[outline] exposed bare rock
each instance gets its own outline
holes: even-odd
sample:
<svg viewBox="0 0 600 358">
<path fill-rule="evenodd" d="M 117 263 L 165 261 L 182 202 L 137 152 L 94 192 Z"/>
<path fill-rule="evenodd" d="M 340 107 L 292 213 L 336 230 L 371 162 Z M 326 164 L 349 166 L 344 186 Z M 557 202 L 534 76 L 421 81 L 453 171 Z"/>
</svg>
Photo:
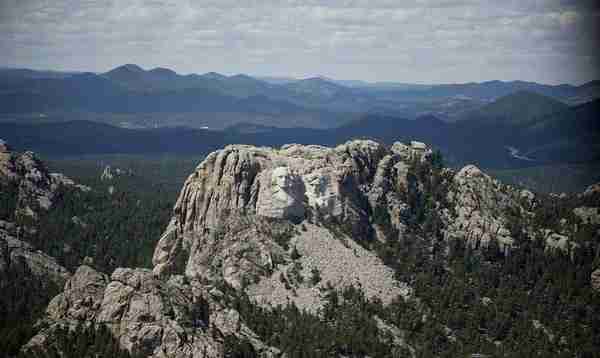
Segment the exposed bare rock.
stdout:
<svg viewBox="0 0 600 358">
<path fill-rule="evenodd" d="M 429 155 L 432 153 L 431 149 L 424 143 L 416 141 L 411 141 L 409 145 L 404 144 L 399 142 L 394 143 L 391 148 L 392 152 L 396 154 L 401 156 L 402 160 L 409 162 L 415 158 L 421 161 L 425 159 Z"/>
<path fill-rule="evenodd" d="M 553 250 L 558 249 L 565 252 L 569 252 L 570 249 L 579 246 L 574 242 L 572 242 L 568 236 L 557 233 L 550 230 L 544 230 L 543 234 L 544 236 L 544 240 L 546 244 L 546 250 Z"/>
<path fill-rule="evenodd" d="M 365 140 L 355 140 L 334 148 L 290 144 L 278 149 L 240 145 L 228 146 L 224 149 L 210 154 L 187 180 L 174 209 L 174 216 L 156 248 L 154 256 L 155 272 L 161 274 L 172 271 L 181 257 L 188 258 L 195 243 L 217 228 L 223 217 L 233 213 L 241 213 L 299 222 L 308 217 L 334 218 L 349 227 L 354 238 L 359 240 L 370 233 L 369 210 L 381 199 L 399 207 L 398 199 L 393 204 L 393 190 L 398 184 L 398 172 L 393 166 L 404 160 L 402 156 L 376 142 Z"/>
<path fill-rule="evenodd" d="M 453 185 L 448 195 L 448 201 L 453 207 L 453 213 L 445 212 L 446 223 L 445 234 L 448 239 L 462 238 L 466 240 L 472 246 L 485 246 L 493 239 L 497 240 L 500 248 L 506 251 L 513 246 L 514 241 L 508 228 L 509 213 L 516 213 L 522 217 L 523 230 L 531 237 L 543 239 L 546 245 L 546 250 L 560 250 L 570 254 L 579 245 L 571 239 L 572 233 L 569 228 L 566 220 L 561 221 L 561 229 L 557 231 L 545 228 L 535 228 L 530 223 L 534 216 L 534 209 L 536 205 L 536 195 L 527 190 L 520 190 L 503 184 L 484 173 L 477 166 L 467 165 L 455 174 Z M 594 223 L 596 219 L 597 208 L 588 208 L 582 207 L 574 209 L 574 214 L 584 221 Z M 563 200 L 557 196 L 555 200 Z"/>
<path fill-rule="evenodd" d="M 106 165 L 103 170 L 101 175 L 100 178 L 102 181 L 108 181 L 112 180 L 116 177 L 122 176 L 126 175 L 129 176 L 133 175 L 133 173 L 130 169 L 128 170 L 123 169 L 119 168 L 115 168 L 113 169 L 110 165 Z"/>
<path fill-rule="evenodd" d="M 596 225 L 600 225 L 600 208 L 596 207 L 578 207 L 573 210 L 574 214 L 581 219 L 582 223 Z"/>
<path fill-rule="evenodd" d="M 538 320 L 533 320 L 532 323 L 533 327 L 537 330 L 541 330 L 547 337 L 551 342 L 554 341 L 555 337 L 555 334 L 542 323 Z"/>
<path fill-rule="evenodd" d="M 259 357 L 281 357 L 281 353 L 264 342 L 246 325 L 241 315 L 230 303 L 230 290 L 243 291 L 254 302 L 267 307 L 290 303 L 318 315 L 328 288 L 342 289 L 350 285 L 360 287 L 366 297 L 387 304 L 396 299 L 418 299 L 408 285 L 395 279 L 393 271 L 368 247 L 398 236 L 401 240 L 405 228 L 415 224 L 411 195 L 430 194 L 425 188 L 437 185 L 443 196 L 428 195 L 426 206 L 440 214 L 440 228 L 447 239 L 464 240 L 474 246 L 485 245 L 495 239 L 505 251 L 513 246 L 508 213 L 517 213 L 526 225 L 538 203 L 535 194 L 503 185 L 470 164 L 457 172 L 441 169 L 435 183 L 428 183 L 410 170 L 432 153 L 424 143 L 395 144 L 390 148 L 369 140 L 355 140 L 333 148 L 292 144 L 277 148 L 232 145 L 210 154 L 187 179 L 173 210 L 173 216 L 154 250 L 152 270 L 119 268 L 109 276 L 82 265 L 64 286 L 64 290 L 49 303 L 40 332 L 23 348 L 23 353 L 44 357 L 65 356 L 61 352 L 82 332 L 107 330 L 114 346 L 135 355 L 154 357 L 224 357 L 226 338 L 248 342 Z M 524 227 L 523 232 L 546 240 L 547 249 L 569 250 L 576 246 L 570 239 L 570 221 L 551 229 Z M 378 332 L 390 336 L 395 347 L 411 356 L 416 351 L 406 344 L 403 331 L 377 317 Z M 0 242 L 0 271 L 12 264 L 7 243 Z M 600 273 L 597 269 L 591 276 L 591 287 L 600 291 Z M 448 326 L 445 337 L 452 342 L 458 339 Z M 588 211 L 576 208 L 574 215 L 589 218 Z M 431 242 L 419 237 L 425 253 Z M 491 298 L 482 297 L 483 305 L 493 305 Z M 52 193 L 52 176 L 49 176 L 48 189 Z M 2 224 L 5 230 L 13 230 L 9 224 Z"/>
<path fill-rule="evenodd" d="M 82 219 L 77 216 L 73 216 L 71 219 L 71 222 L 74 224 L 79 226 L 84 229 L 88 227 L 88 224 L 82 220 Z"/>
<path fill-rule="evenodd" d="M 600 292 L 600 268 L 598 268 L 592 272 L 590 278 L 590 284 L 593 290 Z"/>
<path fill-rule="evenodd" d="M 521 190 L 519 194 L 521 199 L 528 204 L 529 207 L 532 207 L 534 205 L 535 201 L 535 194 L 528 190 L 524 189 L 522 190 Z"/>
<path fill-rule="evenodd" d="M 290 244 L 298 251 L 300 257 L 293 260 L 285 255 L 285 261 L 278 265 L 269 276 L 262 277 L 247 287 L 248 295 L 258 302 L 274 306 L 288 302 L 293 302 L 300 308 L 316 313 L 321 306 L 323 297 L 320 289 L 331 287 L 339 290 L 351 285 L 360 287 L 368 298 L 378 297 L 386 305 L 399 296 L 407 298 L 412 294 L 412 290 L 405 284 L 395 280 L 393 270 L 383 264 L 380 258 L 374 253 L 357 244 L 354 240 L 341 234 L 337 237 L 324 227 L 305 222 L 304 229 L 296 232 L 290 240 Z M 315 283 L 313 277 L 315 270 L 321 279 Z"/>
<path fill-rule="evenodd" d="M 185 271 L 187 277 L 216 281 L 223 279 L 230 285 L 237 289 L 242 288 L 273 271 L 277 262 L 285 261 L 288 255 L 282 247 L 275 241 L 277 237 L 285 235 L 292 229 L 289 224 L 272 222 L 263 218 L 251 216 L 233 216 L 223 222 L 222 226 L 208 235 L 200 236 L 192 244 Z"/>
<path fill-rule="evenodd" d="M 87 266 L 81 266 L 65 286 L 65 291 L 53 299 L 47 310 L 46 328 L 42 329 L 22 350 L 24 354 L 35 354 L 40 357 L 61 356 L 61 347 L 73 343 L 62 333 L 66 327 L 75 332 L 91 324 L 95 330 L 106 329 L 114 336 L 114 344 L 133 355 L 152 357 L 224 357 L 223 336 L 233 336 L 251 343 L 259 357 L 278 357 L 280 352 L 263 344 L 252 331 L 241 322 L 238 313 L 213 299 L 204 286 L 189 282 L 182 276 L 173 276 L 167 281 L 158 280 L 150 270 L 119 268 L 109 278 Z"/>
<path fill-rule="evenodd" d="M 375 316 L 374 318 L 377 324 L 378 329 L 386 334 L 392 338 L 393 345 L 402 349 L 412 358 L 416 357 L 415 349 L 406 342 L 406 333 L 395 326 L 391 325 L 387 323 L 379 317 Z M 395 351 L 393 355 L 403 356 L 405 355 Z"/>
<path fill-rule="evenodd" d="M 107 180 L 111 180 L 115 177 L 114 176 L 112 172 L 111 167 L 107 165 L 104 169 L 100 177 L 100 179 L 104 181 Z"/>
<path fill-rule="evenodd" d="M 506 224 L 505 213 L 509 210 L 515 210 L 524 211 L 519 202 L 519 194 L 513 189 L 500 183 L 484 173 L 474 165 L 468 165 L 461 169 L 454 177 L 454 185 L 448 196 L 448 201 L 453 204 L 456 217 L 448 217 L 447 238 L 462 238 L 474 245 L 480 244 L 485 245 L 492 239 L 497 239 L 501 247 L 510 247 L 513 242 Z"/>
<path fill-rule="evenodd" d="M 8 146 L 4 143 L 3 150 L 0 150 L 0 186 L 7 185 L 13 185 L 18 187 L 18 194 L 16 210 L 16 215 L 23 215 L 36 218 L 38 210 L 48 210 L 51 206 L 57 189 L 61 186 L 74 186 L 81 190 L 86 191 L 90 190 L 88 187 L 76 184 L 75 182 L 62 174 L 56 173 L 49 173 L 44 164 L 37 158 L 33 152 L 28 151 L 22 154 L 11 152 Z"/>
<path fill-rule="evenodd" d="M 50 173 L 50 175 L 52 179 L 52 189 L 54 190 L 58 189 L 59 186 L 69 186 L 74 187 L 84 192 L 88 192 L 92 189 L 88 186 L 77 184 L 75 181 L 61 173 Z"/>
</svg>

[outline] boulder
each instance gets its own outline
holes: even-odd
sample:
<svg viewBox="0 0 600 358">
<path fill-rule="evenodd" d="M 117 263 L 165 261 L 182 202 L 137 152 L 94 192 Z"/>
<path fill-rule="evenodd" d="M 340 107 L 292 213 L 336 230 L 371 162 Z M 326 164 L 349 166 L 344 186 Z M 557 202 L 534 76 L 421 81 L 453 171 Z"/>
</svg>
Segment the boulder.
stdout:
<svg viewBox="0 0 600 358">
<path fill-rule="evenodd" d="M 15 185 L 18 189 L 18 193 L 16 209 L 16 214 L 19 216 L 37 217 L 38 210 L 48 210 L 52 205 L 57 190 L 62 186 L 71 186 L 83 191 L 90 191 L 89 187 L 78 185 L 72 180 L 64 175 L 59 173 L 49 173 L 45 165 L 37 158 L 33 152 L 18 153 L 12 152 L 5 144 L 4 151 L 0 150 L 0 186 L 5 185 Z"/>
<path fill-rule="evenodd" d="M 491 239 L 497 240 L 501 248 L 506 249 L 512 246 L 513 240 L 508 229 L 505 214 L 510 209 L 516 209 L 520 211 L 526 211 L 520 204 L 521 193 L 503 184 L 492 178 L 473 165 L 469 165 L 464 167 L 454 175 L 452 189 L 448 194 L 448 201 L 453 207 L 455 215 L 446 215 L 445 219 L 447 223 L 445 234 L 448 239 L 464 239 L 472 246 L 487 245 Z"/>
<path fill-rule="evenodd" d="M 600 268 L 596 268 L 591 274 L 590 279 L 590 284 L 593 290 L 597 292 L 600 292 Z"/>
<path fill-rule="evenodd" d="M 108 331 L 116 348 L 135 356 L 156 357 L 223 357 L 224 351 L 223 340 L 218 337 L 231 336 L 250 342 L 259 356 L 275 357 L 280 355 L 279 351 L 263 344 L 252 331 L 241 322 L 237 311 L 224 306 L 212 298 L 208 290 L 197 283 L 192 284 L 181 276 L 172 276 L 166 281 L 160 280 L 147 269 L 117 268 L 110 277 L 82 265 L 66 284 L 64 292 L 55 297 L 47 308 L 47 317 L 41 331 L 21 349 L 25 356 L 35 354 L 39 357 L 64 357 L 64 348 L 76 343 L 77 335 L 91 329 L 97 332 Z M 75 334 L 64 335 L 65 329 Z"/>
</svg>

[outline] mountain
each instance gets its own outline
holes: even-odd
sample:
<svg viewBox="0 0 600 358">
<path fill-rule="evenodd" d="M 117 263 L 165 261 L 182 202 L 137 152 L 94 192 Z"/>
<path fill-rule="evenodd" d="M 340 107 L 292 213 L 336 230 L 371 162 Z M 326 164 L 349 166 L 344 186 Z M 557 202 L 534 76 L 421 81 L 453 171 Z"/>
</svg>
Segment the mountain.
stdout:
<svg viewBox="0 0 600 358">
<path fill-rule="evenodd" d="M 416 140 L 429 143 L 442 150 L 453 165 L 472 163 L 489 168 L 510 168 L 557 163 L 582 162 L 598 159 L 600 131 L 598 125 L 599 102 L 595 101 L 532 119 L 519 121 L 478 119 L 449 123 L 430 115 L 411 120 L 399 117 L 378 115 L 366 115 L 335 128 L 295 128 L 275 127 L 267 121 L 243 122 L 239 118 L 225 131 L 212 131 L 183 128 L 161 128 L 145 130 L 126 129 L 92 122 L 76 121 L 57 123 L 0 123 L 0 132 L 18 148 L 29 148 L 50 154 L 121 153 L 205 153 L 223 145 L 238 143 L 272 146 L 278 146 L 292 142 L 303 144 L 336 145 L 355 138 L 370 138 L 390 144 L 398 140 Z M 192 110 L 212 116 L 210 111 L 216 111 L 229 106 L 243 109 L 248 113 L 266 113 L 291 119 L 291 115 L 301 118 L 305 112 L 301 108 L 288 103 L 275 101 L 265 97 L 253 97 L 237 100 L 228 97 L 201 95 L 212 100 L 207 103 L 197 103 L 197 107 L 185 107 L 187 102 L 180 92 L 169 96 L 156 94 L 137 97 L 124 97 L 129 111 L 167 111 L 178 107 Z M 505 98 L 496 109 L 512 111 L 513 106 L 505 106 Z M 190 90 L 189 99 L 200 95 L 200 91 Z M 326 115 L 318 121 L 332 120 L 333 115 Z M 516 96 L 517 105 L 522 97 Z M 542 103 L 546 103 L 546 98 L 542 97 Z M 533 98 L 540 97 L 526 93 Z"/>
<path fill-rule="evenodd" d="M 486 100 L 493 100 L 517 91 L 524 90 L 556 98 L 561 98 L 567 96 L 575 92 L 577 87 L 570 85 L 548 85 L 522 81 L 501 81 L 495 80 L 477 83 L 447 84 L 432 85 L 430 88 L 424 90 L 421 88 L 401 91 L 408 95 L 419 95 L 425 97 L 450 97 L 463 96 Z"/>
<path fill-rule="evenodd" d="M 165 357 L 272 357 L 301 356 L 334 357 L 365 356 L 380 357 L 397 356 L 424 357 L 434 351 L 452 356 L 522 356 L 593 355 L 597 350 L 600 274 L 594 260 L 599 245 L 594 232 L 600 227 L 600 184 L 572 197 L 545 196 L 504 185 L 472 165 L 455 170 L 443 167 L 442 159 L 423 143 L 383 145 L 369 140 L 352 140 L 335 147 L 290 144 L 277 148 L 231 145 L 207 155 L 186 180 L 152 256 L 151 268 L 117 267 L 106 273 L 88 261 L 75 268 L 64 289 L 51 300 L 28 342 L 19 347 L 22 355 L 69 357 L 99 355 Z M 128 250 L 129 241 L 106 246 L 104 256 Z M 125 195 L 115 195 L 115 211 Z"/>
<path fill-rule="evenodd" d="M 91 119 L 114 123 L 138 123 L 134 126 L 158 125 L 163 126 L 184 125 L 194 127 L 218 127 L 245 121 L 254 121 L 282 127 L 306 126 L 313 127 L 328 127 L 344 121 L 345 113 L 334 113 L 314 105 L 307 105 L 307 101 L 285 89 L 277 87 L 245 75 L 226 76 L 215 74 L 182 76 L 168 69 L 158 68 L 147 71 L 135 65 L 124 65 L 100 75 L 90 73 L 78 74 L 63 78 L 23 79 L 1 82 L 0 86 L 7 86 L 0 94 L 0 114 L 22 118 L 38 118 L 40 114 L 49 120 Z M 145 115 L 171 113 L 177 120 L 172 123 L 164 116 L 149 121 Z M 210 120 L 200 120 L 197 114 L 205 114 Z M 128 115 L 129 120 L 118 119 Z"/>
<path fill-rule="evenodd" d="M 129 64 L 120 66 L 101 75 L 121 85 L 130 90 L 145 92 L 156 92 L 175 91 L 195 89 L 203 89 L 223 95 L 243 98 L 244 97 L 263 94 L 270 88 L 267 83 L 243 74 L 228 76 L 212 72 L 201 75 L 194 74 L 186 75 L 181 75 L 170 69 L 160 67 L 149 70 L 145 70 L 136 65 Z"/>
<path fill-rule="evenodd" d="M 129 90 L 145 92 L 169 91 L 193 88 L 215 89 L 217 85 L 213 83 L 214 79 L 196 75 L 192 76 L 182 76 L 169 69 L 160 67 L 149 70 L 145 70 L 139 66 L 134 64 L 125 64 L 100 75 L 118 84 Z"/>
<path fill-rule="evenodd" d="M 103 74 L 104 77 L 115 82 L 122 84 L 128 87 L 136 85 L 138 86 L 144 84 L 145 71 L 137 65 L 133 64 L 125 64 L 109 71 Z"/>
<path fill-rule="evenodd" d="M 51 173 L 45 165 L 31 152 L 19 153 L 12 150 L 5 142 L 0 140 L 0 322 L 0 332 L 4 338 L 0 341 L 0 351 L 8 356 L 7 348 L 16 348 L 6 345 L 12 337 L 28 334 L 32 321 L 40 317 L 44 309 L 53 297 L 61 292 L 70 276 L 69 271 L 55 258 L 37 248 L 34 244 L 23 239 L 28 235 L 35 235 L 35 223 L 42 217 L 54 209 L 62 200 L 62 189 L 67 188 L 80 194 L 92 189 L 78 184 L 60 173 Z"/>
<path fill-rule="evenodd" d="M 547 115 L 529 123 L 520 130 L 517 143 L 526 155 L 545 160 L 577 161 L 581 162 L 600 159 L 600 120 L 598 116 L 600 112 L 600 100 L 599 99 Z"/>
<path fill-rule="evenodd" d="M 230 76 L 214 73 L 181 75 L 170 69 L 160 67 L 148 70 L 133 64 L 127 64 L 103 73 L 46 74 L 27 70 L 0 70 L 0 113 L 19 118 L 37 117 L 41 114 L 45 117 L 71 119 L 82 118 L 117 123 L 135 123 L 134 126 L 165 126 L 184 125 L 204 127 L 204 123 L 194 124 L 193 113 L 209 113 L 216 118 L 209 127 L 224 128 L 233 122 L 252 122 L 280 127 L 291 126 L 330 127 L 332 121 L 319 125 L 322 119 L 328 117 L 354 117 L 366 114 L 378 114 L 413 119 L 426 114 L 433 114 L 444 120 L 452 121 L 467 114 L 506 112 L 503 108 L 478 108 L 501 97 L 520 91 L 532 92 L 570 103 L 583 103 L 599 97 L 597 82 L 592 81 L 581 86 L 560 85 L 552 86 L 520 81 L 507 82 L 493 81 L 478 83 L 427 85 L 416 85 L 400 83 L 363 83 L 359 81 L 347 81 L 316 77 L 299 80 L 266 81 L 243 74 Z M 156 116 L 148 121 L 148 113 L 170 113 L 172 116 Z M 289 115 L 301 123 L 290 125 Z M 126 121 L 114 119 L 129 115 Z M 532 109 L 534 115 L 544 108 Z M 225 122 L 228 124 L 215 126 L 215 122 Z M 246 106 L 253 99 L 260 102 Z M 292 112 L 285 112 L 284 107 L 289 107 Z M 339 126 L 345 121 L 335 121 Z"/>
<path fill-rule="evenodd" d="M 569 96 L 565 101 L 571 104 L 582 104 L 600 98 L 600 80 L 592 80 L 578 87 L 577 88 L 574 93 Z"/>
<path fill-rule="evenodd" d="M 16 82 L 28 79 L 48 79 L 52 78 L 56 79 L 69 77 L 80 72 L 68 71 L 70 72 L 64 71 L 36 70 L 21 68 L 0 68 L 0 83 L 3 83 L 5 81 L 11 81 Z"/>
<path fill-rule="evenodd" d="M 187 76 L 195 77 L 193 76 L 201 77 L 214 80 L 226 80 L 227 78 L 228 77 L 219 73 L 213 72 L 209 72 L 199 76 L 201 75 L 191 74 Z"/>
<path fill-rule="evenodd" d="M 255 77 L 258 79 L 271 84 L 277 85 L 286 84 L 288 83 L 297 81 L 298 79 L 290 77 L 286 77 L 266 76 L 262 76 L 258 77 Z"/>
<path fill-rule="evenodd" d="M 514 123 L 519 123 L 528 122 L 532 120 L 555 112 L 559 112 L 568 109 L 567 105 L 558 101 L 531 91 L 519 90 L 498 99 L 475 110 L 468 112 L 461 116 L 460 120 L 493 120 L 506 121 Z"/>
<path fill-rule="evenodd" d="M 596 98 L 598 83 L 593 81 L 581 86 L 560 85 L 552 86 L 520 81 L 507 82 L 493 81 L 479 83 L 428 85 L 393 84 L 389 83 L 363 85 L 319 77 L 272 83 L 242 74 L 227 76 L 216 73 L 181 75 L 167 68 L 144 69 L 134 64 L 127 64 L 101 74 L 81 73 L 59 76 L 23 74 L 1 76 L 11 71 L 0 71 L 0 113 L 9 120 L 42 121 L 94 120 L 126 127 L 146 128 L 175 126 L 204 127 L 219 129 L 242 122 L 279 127 L 331 128 L 366 115 L 376 115 L 414 119 L 430 113 L 447 122 L 462 118 L 505 117 L 528 119 L 564 109 L 558 102 L 540 98 L 540 95 L 572 103 L 582 103 Z"/>
<path fill-rule="evenodd" d="M 346 87 L 338 85 L 330 81 L 317 77 L 313 78 L 309 78 L 289 83 L 285 86 L 290 90 L 295 92 L 309 94 L 317 96 L 322 96 L 326 98 L 334 97 L 336 95 L 340 92 L 349 91 Z"/>
</svg>

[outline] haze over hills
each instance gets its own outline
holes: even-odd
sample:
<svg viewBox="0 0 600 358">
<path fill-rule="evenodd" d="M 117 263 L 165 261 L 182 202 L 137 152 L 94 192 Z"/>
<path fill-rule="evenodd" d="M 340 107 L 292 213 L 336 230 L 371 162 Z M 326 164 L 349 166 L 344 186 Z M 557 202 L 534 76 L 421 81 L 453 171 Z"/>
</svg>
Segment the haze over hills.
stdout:
<svg viewBox="0 0 600 358">
<path fill-rule="evenodd" d="M 308 128 L 283 128 L 240 122 L 222 131 L 213 131 L 180 127 L 140 130 L 128 129 L 87 121 L 77 121 L 46 123 L 0 123 L 0 133 L 17 148 L 29 148 L 43 153 L 56 155 L 102 153 L 205 153 L 227 144 L 244 143 L 257 145 L 278 146 L 291 142 L 306 144 L 335 145 L 353 138 L 372 138 L 390 144 L 398 140 L 410 141 L 415 139 L 426 142 L 443 151 L 449 160 L 457 165 L 464 163 L 475 163 L 484 167 L 499 168 L 511 168 L 554 163 L 594 161 L 600 159 L 600 124 L 597 117 L 600 112 L 600 99 L 589 103 L 573 107 L 566 107 L 561 111 L 527 120 L 504 120 L 473 119 L 449 123 L 430 115 L 411 120 L 395 116 L 367 115 L 338 127 L 326 129 Z M 521 158 L 509 149 L 514 148 L 521 153 Z M 498 101 L 505 105 L 510 98 L 503 98 Z M 519 101 L 522 97 L 518 96 L 513 98 Z"/>
<path fill-rule="evenodd" d="M 172 123 L 165 119 L 152 121 L 152 126 L 165 126 L 182 125 L 194 127 L 224 128 L 213 121 L 207 124 L 194 119 L 193 113 L 209 113 L 222 116 L 223 113 L 234 113 L 238 121 L 253 122 L 280 127 L 328 127 L 340 125 L 357 114 L 374 113 L 397 116 L 412 119 L 428 113 L 436 115 L 444 120 L 456 120 L 479 109 L 493 113 L 494 108 L 481 108 L 489 102 L 519 91 L 526 91 L 547 96 L 568 104 L 592 100 L 600 94 L 600 82 L 592 81 L 581 86 L 563 85 L 554 86 L 520 81 L 505 82 L 493 81 L 478 83 L 427 85 L 417 85 L 397 83 L 369 83 L 358 81 L 342 81 L 319 77 L 298 80 L 266 81 L 242 74 L 230 76 L 214 73 L 181 75 L 167 68 L 144 69 L 134 64 L 127 64 L 101 74 L 87 73 L 61 73 L 27 70 L 0 69 L 0 114 L 21 118 L 31 114 L 60 114 L 67 119 L 96 119 L 93 113 L 121 114 L 177 113 L 180 121 Z M 125 126 L 149 126 L 137 117 L 130 122 L 125 120 Z M 122 125 L 111 116 L 104 115 L 106 122 Z M 292 115 L 295 119 L 293 124 L 285 117 Z"/>
<path fill-rule="evenodd" d="M 518 123 L 526 122 L 549 114 L 567 109 L 568 105 L 538 93 L 525 90 L 519 90 L 499 98 L 492 102 L 481 107 L 463 114 L 457 119 L 464 120 L 489 120 L 508 121 Z"/>
<path fill-rule="evenodd" d="M 459 164 L 471 162 L 490 168 L 512 168 L 599 160 L 598 101 L 593 99 L 600 85 L 599 81 L 591 81 L 581 86 L 562 85 L 552 86 L 523 81 L 430 85 L 420 85 L 385 83 L 347 82 L 318 77 L 296 80 L 291 78 L 267 81 L 242 74 L 230 76 L 214 73 L 181 75 L 167 68 L 145 69 L 130 63 L 101 74 L 87 73 L 62 73 L 16 70 L 0 70 L 0 125 L 2 136 L 19 148 L 27 148 L 53 155 L 101 153 L 206 153 L 230 142 L 275 146 L 293 142 L 308 144 L 335 145 L 352 138 L 367 137 L 390 143 L 396 140 L 420 140 L 442 150 L 451 163 Z M 568 105 L 573 97 L 592 99 L 580 105 Z"/>
</svg>

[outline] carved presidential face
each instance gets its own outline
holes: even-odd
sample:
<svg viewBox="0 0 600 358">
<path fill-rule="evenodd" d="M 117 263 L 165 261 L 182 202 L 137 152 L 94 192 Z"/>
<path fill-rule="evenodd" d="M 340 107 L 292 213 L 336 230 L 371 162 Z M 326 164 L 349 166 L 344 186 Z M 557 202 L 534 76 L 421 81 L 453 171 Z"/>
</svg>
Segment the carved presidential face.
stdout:
<svg viewBox="0 0 600 358">
<path fill-rule="evenodd" d="M 304 218 L 304 205 L 303 201 L 305 188 L 301 178 L 286 167 L 277 167 L 271 171 L 268 180 L 269 186 L 262 187 L 259 193 L 257 204 L 257 214 L 272 217 L 289 218 L 287 219 Z"/>
<path fill-rule="evenodd" d="M 291 189 L 293 181 L 291 179 L 290 170 L 286 167 L 279 167 L 274 169 L 272 173 L 272 184 L 275 191 Z"/>
</svg>

